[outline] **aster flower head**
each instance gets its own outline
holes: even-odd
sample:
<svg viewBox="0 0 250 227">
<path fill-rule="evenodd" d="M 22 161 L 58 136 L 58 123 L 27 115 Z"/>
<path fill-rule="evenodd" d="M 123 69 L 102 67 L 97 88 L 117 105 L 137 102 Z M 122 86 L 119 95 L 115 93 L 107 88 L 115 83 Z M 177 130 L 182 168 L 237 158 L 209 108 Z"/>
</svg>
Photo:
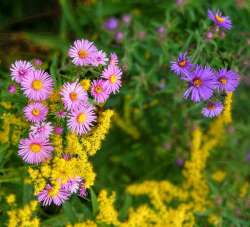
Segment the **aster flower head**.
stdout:
<svg viewBox="0 0 250 227">
<path fill-rule="evenodd" d="M 51 123 L 52 122 L 40 122 L 38 123 L 34 124 L 36 125 L 31 126 L 29 136 L 38 137 L 40 137 L 48 139 L 52 133 L 53 131 L 53 127 Z"/>
<path fill-rule="evenodd" d="M 86 198 L 88 193 L 87 192 L 84 182 L 82 181 L 79 187 L 79 196 L 83 198 Z"/>
<path fill-rule="evenodd" d="M 105 82 L 107 81 L 101 80 L 93 80 L 91 86 L 91 93 L 97 103 L 104 103 L 108 98 L 110 93 L 108 91 L 106 85 L 105 87 Z"/>
<path fill-rule="evenodd" d="M 127 25 L 129 25 L 132 19 L 132 16 L 129 14 L 124 14 L 122 17 L 122 21 Z"/>
<path fill-rule="evenodd" d="M 65 128 L 59 127 L 58 126 L 54 128 L 54 133 L 57 135 L 61 135 L 63 133 L 64 129 Z"/>
<path fill-rule="evenodd" d="M 41 202 L 43 206 L 48 206 L 52 204 L 52 203 L 58 206 L 59 206 L 69 198 L 70 194 L 70 193 L 63 188 L 61 187 L 53 187 L 52 185 L 48 184 L 47 184 L 43 190 L 39 193 L 38 194 L 38 198 L 39 202 Z"/>
<path fill-rule="evenodd" d="M 17 83 L 21 83 L 25 77 L 27 77 L 30 73 L 30 72 L 34 70 L 34 69 L 31 63 L 27 61 L 17 60 L 19 61 L 14 61 L 16 62 L 12 64 L 10 68 L 12 80 L 16 81 Z"/>
<path fill-rule="evenodd" d="M 82 180 L 80 177 L 78 177 L 70 179 L 66 182 L 68 183 L 63 184 L 62 187 L 64 189 L 67 191 L 72 194 L 73 193 L 77 193 L 78 190 Z"/>
<path fill-rule="evenodd" d="M 206 107 L 203 108 L 202 111 L 203 116 L 211 118 L 215 117 L 221 114 L 222 110 L 223 110 L 223 106 L 221 102 L 209 102 Z"/>
<path fill-rule="evenodd" d="M 239 83 L 240 79 L 239 75 L 235 72 L 231 70 L 228 70 L 224 68 L 221 68 L 216 74 L 216 78 L 217 82 L 216 86 L 219 91 L 226 91 L 227 93 L 232 92 L 236 89 Z"/>
<path fill-rule="evenodd" d="M 124 38 L 124 33 L 120 31 L 118 31 L 115 35 L 115 39 L 118 43 L 122 42 L 122 41 Z"/>
<path fill-rule="evenodd" d="M 111 17 L 109 18 L 105 21 L 104 26 L 106 29 L 111 31 L 116 29 L 118 26 L 118 21 L 115 17 Z"/>
<path fill-rule="evenodd" d="M 187 53 L 181 54 L 183 53 L 180 53 L 177 60 L 171 62 L 171 70 L 178 75 L 181 75 L 185 77 L 187 73 L 191 70 L 192 66 L 191 62 L 189 58 L 188 56 L 187 58 Z"/>
<path fill-rule="evenodd" d="M 76 40 L 70 48 L 68 52 L 69 57 L 73 59 L 72 60 L 73 64 L 80 66 L 82 66 L 91 65 L 93 62 L 96 55 L 97 49 L 93 43 L 87 40 L 82 39 L 80 40 Z"/>
<path fill-rule="evenodd" d="M 78 107 L 83 103 L 87 101 L 88 97 L 86 92 L 78 82 L 68 83 L 69 82 L 65 83 L 60 93 L 61 94 L 64 105 L 64 107 L 68 110 L 72 110 Z"/>
<path fill-rule="evenodd" d="M 98 50 L 94 56 L 93 55 L 93 60 L 92 65 L 97 66 L 102 65 L 106 65 L 106 64 L 108 60 L 106 53 L 100 50 L 99 51 Z"/>
<path fill-rule="evenodd" d="M 32 137 L 31 135 L 31 137 L 24 139 L 21 140 L 19 146 L 18 155 L 26 162 L 30 164 L 38 164 L 47 160 L 51 158 L 51 154 L 53 150 L 53 148 L 49 142 L 48 139 L 41 137 Z"/>
<path fill-rule="evenodd" d="M 48 108 L 41 103 L 37 102 L 35 103 L 31 103 L 27 105 L 24 109 L 24 114 L 27 120 L 34 123 L 37 123 L 45 120 L 48 112 Z"/>
<path fill-rule="evenodd" d="M 53 82 L 51 76 L 46 72 L 42 70 L 33 70 L 29 75 L 22 80 L 21 84 L 22 90 L 23 90 L 25 95 L 30 99 L 35 101 L 39 101 L 46 100 L 52 93 L 53 86 Z"/>
<path fill-rule="evenodd" d="M 214 12 L 210 10 L 208 10 L 208 16 L 218 27 L 223 28 L 227 30 L 230 30 L 232 28 L 232 24 L 231 19 L 227 16 L 222 16 L 222 13 L 218 10 L 215 12 Z"/>
<path fill-rule="evenodd" d="M 102 72 L 102 76 L 100 76 L 104 79 L 106 79 L 105 84 L 104 84 L 107 89 L 107 90 L 110 94 L 111 92 L 115 94 L 117 92 L 118 92 L 121 86 L 121 78 L 122 72 L 120 68 L 116 66 L 112 65 L 110 65 Z"/>
<path fill-rule="evenodd" d="M 96 121 L 96 117 L 93 106 L 89 104 L 85 104 L 80 107 L 72 112 L 71 112 L 67 123 L 70 130 L 74 133 L 75 133 L 79 135 L 85 134 L 90 131 L 91 127 L 92 127 L 94 122 Z"/>
<path fill-rule="evenodd" d="M 208 100 L 213 94 L 213 91 L 215 88 L 216 83 L 214 74 L 213 70 L 209 67 L 202 67 L 196 64 L 195 68 L 189 75 L 186 79 L 189 83 L 189 85 L 188 89 L 184 92 L 184 97 L 187 98 L 190 96 L 192 101 L 197 102 Z"/>
<path fill-rule="evenodd" d="M 118 65 L 119 62 L 118 57 L 115 53 L 111 53 L 110 57 L 110 61 L 109 64 L 112 65 Z"/>
<path fill-rule="evenodd" d="M 11 94 L 15 94 L 17 89 L 16 90 L 16 86 L 14 84 L 10 84 L 8 87 L 8 92 Z"/>
</svg>

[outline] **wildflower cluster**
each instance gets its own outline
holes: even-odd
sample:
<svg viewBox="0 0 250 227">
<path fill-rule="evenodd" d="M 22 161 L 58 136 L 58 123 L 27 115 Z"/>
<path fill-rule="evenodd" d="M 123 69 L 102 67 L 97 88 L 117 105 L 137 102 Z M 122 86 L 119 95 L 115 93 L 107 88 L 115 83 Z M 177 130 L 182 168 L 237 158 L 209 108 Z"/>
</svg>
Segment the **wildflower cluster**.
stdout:
<svg viewBox="0 0 250 227">
<path fill-rule="evenodd" d="M 184 98 L 188 99 L 189 98 L 194 102 L 205 102 L 206 106 L 202 110 L 203 116 L 212 118 L 217 116 L 222 113 L 223 107 L 221 100 L 224 96 L 224 93 L 230 93 L 234 91 L 237 87 L 239 83 L 240 78 L 238 74 L 234 71 L 230 69 L 225 68 L 221 68 L 217 70 L 209 66 L 204 66 L 192 63 L 191 59 L 187 55 L 187 53 L 180 53 L 177 60 L 171 62 L 171 70 L 182 80 L 187 82 L 188 86 L 187 90 L 184 93 Z M 217 26 L 227 28 L 227 29 L 231 28 L 231 22 L 228 17 L 222 17 L 218 11 L 214 16 L 210 10 L 209 12 L 209 17 L 212 18 L 212 15 L 217 24 Z"/>
<path fill-rule="evenodd" d="M 86 197 L 86 189 L 93 185 L 95 176 L 92 166 L 88 159 L 89 156 L 94 155 L 101 145 L 101 142 L 104 138 L 110 126 L 110 120 L 113 114 L 112 110 L 103 110 L 103 105 L 107 101 L 111 94 L 116 94 L 119 90 L 121 86 L 121 78 L 122 72 L 118 65 L 119 60 L 116 54 L 112 53 L 108 59 L 106 52 L 97 49 L 95 45 L 87 40 L 76 40 L 70 48 L 68 54 L 80 74 L 67 79 L 61 86 L 56 87 L 56 82 L 46 71 L 34 67 L 30 62 L 19 60 L 12 64 L 10 69 L 12 80 L 20 87 L 24 94 L 28 99 L 28 103 L 23 110 L 25 119 L 30 123 L 30 127 L 27 138 L 20 139 L 18 154 L 26 163 L 31 164 L 28 171 L 35 188 L 35 194 L 40 202 L 45 206 L 53 204 L 60 205 L 69 198 L 71 194 L 76 193 L 82 197 Z M 90 79 L 82 76 L 84 70 L 91 72 Z"/>
</svg>

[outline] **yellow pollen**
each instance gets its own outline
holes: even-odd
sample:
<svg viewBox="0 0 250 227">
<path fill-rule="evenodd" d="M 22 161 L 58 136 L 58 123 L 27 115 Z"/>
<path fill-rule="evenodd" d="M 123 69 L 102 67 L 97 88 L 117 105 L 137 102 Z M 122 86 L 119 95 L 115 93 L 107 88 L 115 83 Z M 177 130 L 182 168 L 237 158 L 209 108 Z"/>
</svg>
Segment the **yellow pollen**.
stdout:
<svg viewBox="0 0 250 227">
<path fill-rule="evenodd" d="M 227 79 L 223 77 L 219 79 L 219 82 L 223 84 L 224 86 L 227 82 Z"/>
<path fill-rule="evenodd" d="M 78 52 L 78 56 L 82 59 L 86 58 L 88 56 L 88 52 L 85 50 L 81 50 Z"/>
<path fill-rule="evenodd" d="M 77 117 L 77 122 L 80 123 L 84 123 L 86 120 L 86 115 L 84 113 L 80 113 Z"/>
<path fill-rule="evenodd" d="M 51 197 L 53 197 L 57 195 L 59 191 L 59 189 L 58 189 L 54 187 L 55 188 L 48 189 L 48 195 Z"/>
<path fill-rule="evenodd" d="M 35 107 L 32 111 L 32 114 L 35 116 L 39 116 L 40 114 L 40 110 L 36 108 Z"/>
<path fill-rule="evenodd" d="M 43 84 L 41 80 L 34 80 L 32 83 L 32 88 L 36 90 L 41 90 L 43 88 Z"/>
<path fill-rule="evenodd" d="M 72 92 L 69 94 L 71 101 L 76 101 L 78 97 L 78 96 L 76 92 Z"/>
<path fill-rule="evenodd" d="M 181 60 L 183 61 L 179 61 L 178 64 L 180 67 L 185 67 L 186 65 L 186 60 Z"/>
<path fill-rule="evenodd" d="M 202 82 L 200 79 L 194 79 L 193 81 L 193 85 L 198 88 L 199 87 L 201 86 Z"/>
<path fill-rule="evenodd" d="M 96 86 L 95 89 L 96 94 L 97 93 L 101 93 L 103 90 L 101 86 Z"/>
<path fill-rule="evenodd" d="M 37 153 L 41 151 L 41 145 L 36 143 L 34 143 L 30 145 L 30 150 L 35 153 Z"/>
<path fill-rule="evenodd" d="M 109 79 L 110 83 L 112 84 L 116 83 L 117 79 L 116 75 L 114 74 L 112 74 Z"/>
<path fill-rule="evenodd" d="M 215 15 L 215 18 L 218 23 L 222 23 L 226 20 L 225 19 L 218 15 Z"/>
</svg>

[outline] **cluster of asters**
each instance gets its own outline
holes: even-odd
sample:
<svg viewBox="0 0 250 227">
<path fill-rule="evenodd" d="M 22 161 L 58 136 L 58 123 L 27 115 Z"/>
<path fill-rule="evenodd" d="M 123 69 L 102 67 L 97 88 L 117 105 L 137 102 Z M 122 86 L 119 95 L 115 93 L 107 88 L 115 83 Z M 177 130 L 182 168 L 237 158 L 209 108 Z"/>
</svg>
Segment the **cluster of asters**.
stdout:
<svg viewBox="0 0 250 227">
<path fill-rule="evenodd" d="M 121 78 L 122 72 L 118 65 L 118 58 L 116 54 L 112 53 L 109 59 L 103 50 L 98 50 L 93 43 L 83 39 L 81 40 L 76 40 L 70 48 L 68 54 L 76 68 L 87 67 L 97 67 L 100 71 L 99 78 L 93 79 L 92 81 L 88 80 L 90 84 L 90 92 L 77 80 L 64 83 L 60 89 L 61 102 L 60 100 L 57 106 L 62 106 L 61 110 L 55 113 L 49 111 L 48 102 L 56 91 L 52 77 L 45 71 L 36 68 L 28 61 L 19 60 L 13 63 L 10 68 L 12 80 L 20 87 L 24 94 L 28 99 L 27 106 L 25 106 L 23 111 L 26 119 L 31 124 L 27 139 L 20 139 L 18 154 L 26 163 L 36 165 L 52 160 L 54 148 L 50 140 L 53 135 L 63 135 L 64 132 L 68 131 L 79 136 L 87 134 L 94 126 L 97 118 L 95 105 L 103 104 L 108 99 L 110 95 L 118 92 L 121 86 Z M 38 194 L 39 201 L 46 205 L 54 204 L 59 205 L 74 193 L 84 194 L 80 189 L 83 179 L 79 178 L 75 179 L 70 179 L 66 184 L 62 185 L 55 197 L 51 192 L 52 187 L 49 181 L 44 190 Z M 57 125 L 58 119 L 64 120 L 66 126 L 62 127 Z M 62 158 L 68 159 L 68 154 L 62 154 Z"/>
<path fill-rule="evenodd" d="M 234 91 L 237 87 L 239 83 L 240 78 L 238 74 L 232 70 L 224 68 L 217 70 L 213 69 L 208 66 L 203 66 L 192 63 L 190 58 L 187 55 L 187 53 L 180 53 L 177 60 L 171 62 L 171 70 L 180 77 L 180 78 L 188 83 L 188 87 L 184 94 L 184 98 L 190 98 L 194 102 L 199 102 L 204 101 L 208 104 L 202 110 L 202 114 L 206 117 L 210 117 L 210 118 L 218 116 L 222 112 L 223 108 L 223 104 L 216 99 L 218 93 L 229 93 Z M 224 29 L 229 30 L 233 26 L 229 17 L 222 16 L 221 12 L 218 9 L 215 13 L 210 10 L 208 12 L 208 16 L 215 24 L 219 29 Z"/>
</svg>

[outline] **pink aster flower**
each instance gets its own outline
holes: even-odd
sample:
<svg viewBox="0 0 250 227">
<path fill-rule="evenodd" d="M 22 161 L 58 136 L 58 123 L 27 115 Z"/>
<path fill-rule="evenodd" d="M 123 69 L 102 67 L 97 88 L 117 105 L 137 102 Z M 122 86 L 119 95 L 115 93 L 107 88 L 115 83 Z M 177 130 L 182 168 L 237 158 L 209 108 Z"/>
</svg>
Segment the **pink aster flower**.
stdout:
<svg viewBox="0 0 250 227">
<path fill-rule="evenodd" d="M 207 105 L 207 106 L 202 109 L 202 113 L 205 117 L 209 117 L 212 118 L 217 116 L 220 115 L 223 109 L 223 105 L 219 102 L 209 102 Z"/>
<path fill-rule="evenodd" d="M 38 164 L 47 160 L 51 158 L 51 154 L 53 150 L 53 148 L 47 139 L 42 137 L 31 137 L 24 139 L 20 140 L 18 155 L 21 156 L 24 161 L 30 164 Z"/>
<path fill-rule="evenodd" d="M 61 187 L 58 189 L 53 188 L 50 184 L 47 184 L 43 190 L 39 193 L 38 194 L 38 201 L 42 203 L 43 206 L 48 206 L 52 204 L 52 203 L 58 206 L 59 206 L 69 198 L 70 194 L 70 193 L 66 191 L 66 190 Z"/>
<path fill-rule="evenodd" d="M 112 65 L 118 65 L 119 62 L 118 57 L 115 53 L 111 53 L 110 57 L 110 61 L 109 64 Z"/>
<path fill-rule="evenodd" d="M 86 104 L 77 109 L 72 112 L 71 113 L 68 120 L 68 126 L 71 131 L 78 134 L 79 135 L 86 134 L 89 130 L 90 132 L 91 127 L 96 120 L 96 115 L 95 115 L 93 106 L 89 104 Z"/>
<path fill-rule="evenodd" d="M 83 198 L 86 198 L 87 196 L 87 192 L 84 182 L 82 181 L 79 187 L 79 196 Z"/>
<path fill-rule="evenodd" d="M 108 91 L 106 86 L 105 85 L 105 81 L 103 80 L 94 80 L 93 82 L 92 80 L 91 89 L 91 93 L 97 103 L 104 103 L 108 98 L 110 93 Z"/>
<path fill-rule="evenodd" d="M 22 90 L 23 90 L 25 95 L 30 99 L 36 101 L 40 101 L 45 100 L 51 95 L 53 87 L 53 82 L 51 76 L 46 72 L 42 70 L 33 70 L 29 75 L 29 76 L 24 78 L 21 84 Z"/>
<path fill-rule="evenodd" d="M 65 83 L 60 93 L 61 94 L 64 105 L 67 110 L 72 110 L 78 107 L 83 103 L 87 101 L 87 94 L 86 92 L 78 82 L 74 82 L 72 83 Z"/>
<path fill-rule="evenodd" d="M 21 83 L 25 77 L 27 77 L 31 71 L 35 70 L 34 69 L 31 63 L 27 61 L 17 60 L 19 61 L 14 61 L 16 62 L 12 64 L 10 68 L 12 80 L 16 81 L 17 83 Z"/>
<path fill-rule="evenodd" d="M 118 92 L 121 86 L 121 78 L 122 72 L 120 68 L 116 66 L 112 65 L 109 65 L 102 73 L 102 78 L 106 79 L 105 84 L 104 84 L 107 89 L 107 90 L 110 94 L 111 92 L 115 94 L 117 92 Z"/>
<path fill-rule="evenodd" d="M 66 190 L 67 191 L 72 194 L 73 193 L 77 193 L 78 190 L 81 182 L 82 181 L 80 177 L 75 177 L 77 178 L 69 179 L 66 184 L 62 185 L 62 188 Z"/>
<path fill-rule="evenodd" d="M 233 92 L 237 87 L 239 83 L 240 79 L 239 75 L 235 72 L 231 70 L 228 70 L 224 68 L 222 68 L 214 75 L 216 75 L 217 85 L 216 83 L 216 88 L 220 91 Z"/>
<path fill-rule="evenodd" d="M 232 28 L 232 24 L 231 19 L 227 16 L 222 16 L 222 14 L 218 9 L 215 13 L 210 10 L 208 10 L 208 16 L 218 27 L 223 28 L 227 30 L 230 30 Z"/>
<path fill-rule="evenodd" d="M 64 128 L 60 127 L 55 127 L 54 129 L 54 133 L 57 135 L 62 135 L 62 134 L 64 130 Z"/>
<path fill-rule="evenodd" d="M 24 114 L 27 120 L 28 120 L 35 123 L 40 122 L 45 120 L 48 112 L 48 108 L 41 103 L 40 103 L 36 102 L 38 103 L 32 103 L 27 105 L 24 109 Z"/>
<path fill-rule="evenodd" d="M 72 59 L 73 64 L 81 66 L 88 65 L 92 64 L 93 61 L 97 51 L 97 49 L 93 44 L 93 42 L 88 42 L 90 41 L 82 39 L 80 40 L 76 40 L 72 46 L 70 48 L 68 54 Z"/>
<path fill-rule="evenodd" d="M 40 137 L 48 139 L 52 133 L 53 131 L 53 127 L 51 123 L 52 122 L 40 122 L 38 123 L 37 123 L 33 126 L 31 126 L 29 136 L 38 137 Z"/>
<path fill-rule="evenodd" d="M 97 51 L 93 58 L 93 60 L 92 65 L 97 66 L 102 65 L 106 65 L 106 64 L 108 60 L 106 53 L 100 50 L 101 51 Z"/>
<path fill-rule="evenodd" d="M 64 111 L 62 110 L 57 112 L 56 111 L 56 115 L 58 118 L 62 118 L 66 117 L 66 114 L 68 114 Z"/>
<path fill-rule="evenodd" d="M 11 94 L 15 94 L 17 89 L 16 90 L 16 86 L 13 84 L 12 84 L 8 86 L 8 92 Z"/>
</svg>

